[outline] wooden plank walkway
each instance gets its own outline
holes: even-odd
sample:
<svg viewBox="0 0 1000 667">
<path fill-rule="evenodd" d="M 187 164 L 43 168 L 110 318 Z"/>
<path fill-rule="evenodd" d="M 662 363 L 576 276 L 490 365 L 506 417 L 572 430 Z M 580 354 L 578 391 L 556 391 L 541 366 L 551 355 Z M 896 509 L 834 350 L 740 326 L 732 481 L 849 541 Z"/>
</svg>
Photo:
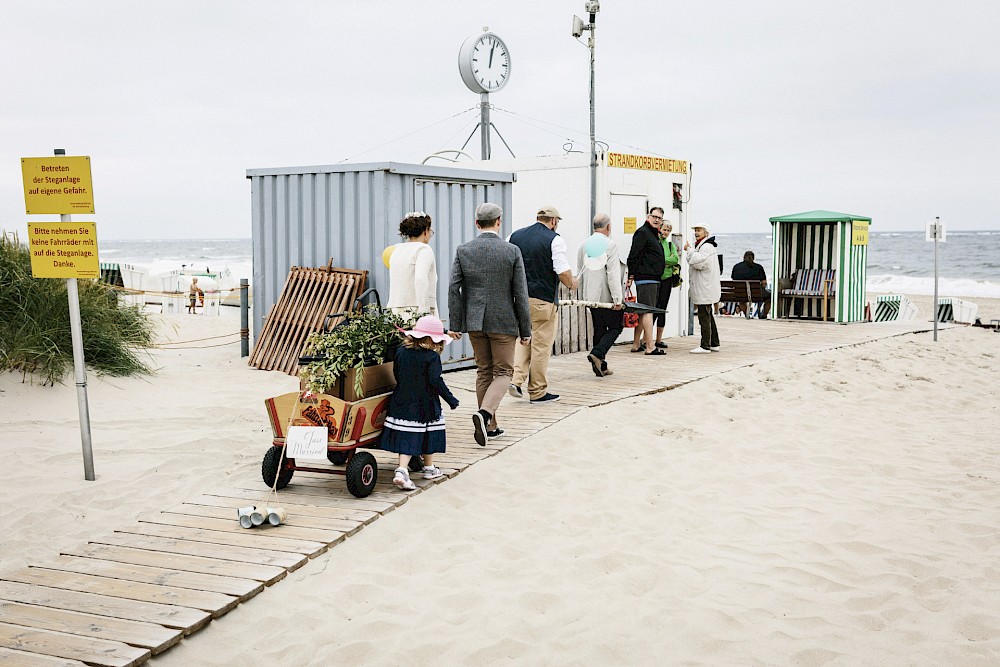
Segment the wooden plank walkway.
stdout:
<svg viewBox="0 0 1000 667">
<path fill-rule="evenodd" d="M 563 398 L 554 404 L 532 405 L 526 400 L 506 398 L 499 415 L 504 435 L 479 448 L 472 438 L 471 416 L 475 408 L 475 371 L 448 373 L 445 380 L 462 401 L 459 410 L 447 413 L 448 452 L 434 457 L 447 476 L 431 481 L 415 476 L 416 492 L 402 494 L 390 483 L 396 456 L 374 450 L 381 471 L 374 493 L 362 500 L 349 495 L 342 477 L 296 471 L 290 485 L 280 493 L 280 505 L 288 510 L 287 524 L 245 531 L 236 520 L 236 508 L 258 501 L 267 489 L 257 475 L 187 500 L 161 512 L 143 513 L 136 522 L 37 564 L 12 572 L 0 572 L 0 666 L 136 666 L 262 591 L 310 560 L 430 487 L 585 408 L 666 390 L 741 367 L 931 329 L 931 323 L 909 321 L 845 326 L 830 323 L 719 318 L 723 350 L 716 354 L 692 356 L 687 352 L 698 344 L 698 337 L 670 338 L 667 356 L 651 358 L 628 352 L 628 346 L 616 346 L 607 359 L 615 375 L 597 379 L 583 353 L 552 357 L 549 370 L 550 387 Z"/>
</svg>

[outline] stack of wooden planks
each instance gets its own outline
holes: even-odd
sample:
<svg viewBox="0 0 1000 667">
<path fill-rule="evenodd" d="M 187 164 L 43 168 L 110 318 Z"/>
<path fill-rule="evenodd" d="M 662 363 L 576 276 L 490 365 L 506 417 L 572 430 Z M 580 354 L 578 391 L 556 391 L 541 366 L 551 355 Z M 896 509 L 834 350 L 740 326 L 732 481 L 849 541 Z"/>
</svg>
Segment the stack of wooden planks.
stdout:
<svg viewBox="0 0 1000 667">
<path fill-rule="evenodd" d="M 262 370 L 277 370 L 293 376 L 298 373 L 298 359 L 310 334 L 323 328 L 326 315 L 348 311 L 353 305 L 356 298 L 364 291 L 367 279 L 367 271 L 328 267 L 321 268 L 292 267 L 279 298 L 266 318 L 262 331 L 257 339 L 248 364 Z"/>
</svg>

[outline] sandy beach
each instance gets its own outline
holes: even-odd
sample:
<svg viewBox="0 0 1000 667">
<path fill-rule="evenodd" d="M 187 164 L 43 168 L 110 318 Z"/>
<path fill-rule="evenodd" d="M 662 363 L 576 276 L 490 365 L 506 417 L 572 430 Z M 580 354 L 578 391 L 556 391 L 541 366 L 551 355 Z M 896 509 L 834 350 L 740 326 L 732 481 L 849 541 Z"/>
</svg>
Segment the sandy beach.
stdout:
<svg viewBox="0 0 1000 667">
<path fill-rule="evenodd" d="M 910 335 L 742 368 L 667 391 L 582 410 L 411 500 L 147 664 L 159 666 L 411 664 L 997 665 L 1000 659 L 1000 444 L 999 333 L 963 326 L 932 334 Z M 293 377 L 251 369 L 239 358 L 233 318 L 164 317 L 163 339 L 192 342 L 153 352 L 158 374 L 145 379 L 89 379 L 97 482 L 84 482 L 73 382 L 55 388 L 22 383 L 19 375 L 0 376 L 0 431 L 9 466 L 0 494 L 7 519 L 0 549 L 0 572 L 42 562 L 97 535 L 236 479 L 259 479 L 260 455 L 271 439 L 262 399 L 296 389 Z M 975 298 L 984 321 L 1000 316 L 1000 300 Z M 923 317 L 929 314 L 930 298 L 916 296 Z"/>
</svg>

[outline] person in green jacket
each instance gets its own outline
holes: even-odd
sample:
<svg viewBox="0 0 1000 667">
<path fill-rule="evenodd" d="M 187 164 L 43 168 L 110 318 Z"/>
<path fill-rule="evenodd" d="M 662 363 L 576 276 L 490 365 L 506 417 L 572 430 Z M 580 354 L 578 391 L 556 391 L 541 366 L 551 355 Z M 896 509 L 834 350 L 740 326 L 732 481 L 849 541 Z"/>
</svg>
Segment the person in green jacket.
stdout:
<svg viewBox="0 0 1000 667">
<path fill-rule="evenodd" d="M 670 238 L 673 226 L 665 219 L 660 228 L 660 242 L 663 248 L 665 259 L 665 268 L 660 280 L 656 308 L 667 310 L 672 288 L 680 284 L 680 258 L 678 249 Z M 656 327 L 656 348 L 666 349 L 668 345 L 662 341 L 666 318 L 662 312 L 654 316 L 654 323 Z"/>
</svg>

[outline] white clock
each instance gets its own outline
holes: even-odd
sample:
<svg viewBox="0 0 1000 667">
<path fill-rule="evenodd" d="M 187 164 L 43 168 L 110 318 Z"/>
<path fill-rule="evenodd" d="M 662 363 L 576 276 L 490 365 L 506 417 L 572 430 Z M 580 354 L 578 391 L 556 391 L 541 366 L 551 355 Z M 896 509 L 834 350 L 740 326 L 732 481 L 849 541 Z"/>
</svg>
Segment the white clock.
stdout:
<svg viewBox="0 0 1000 667">
<path fill-rule="evenodd" d="M 491 93 L 502 89 L 509 79 L 511 67 L 509 52 L 505 43 L 493 33 L 486 32 L 469 38 L 461 45 L 458 61 L 460 73 L 466 86 L 475 93 Z"/>
</svg>

